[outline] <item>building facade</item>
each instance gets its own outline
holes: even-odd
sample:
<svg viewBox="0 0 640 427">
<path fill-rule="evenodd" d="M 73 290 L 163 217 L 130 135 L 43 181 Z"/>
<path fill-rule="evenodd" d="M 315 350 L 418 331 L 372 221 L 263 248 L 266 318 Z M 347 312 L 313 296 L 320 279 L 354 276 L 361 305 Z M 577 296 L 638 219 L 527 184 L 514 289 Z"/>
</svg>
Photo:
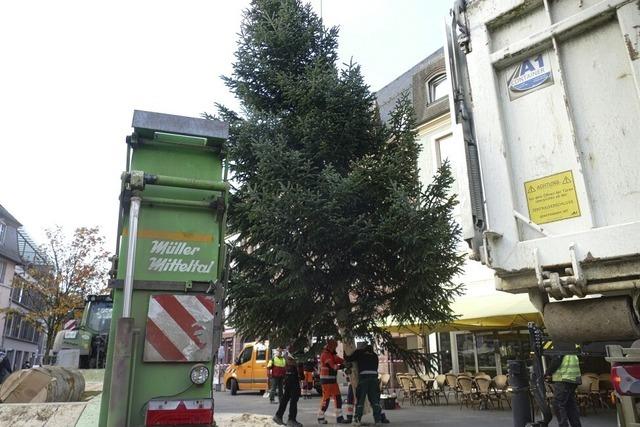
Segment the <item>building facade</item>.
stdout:
<svg viewBox="0 0 640 427">
<path fill-rule="evenodd" d="M 28 291 L 13 287 L 14 279 L 20 276 L 25 277 L 25 265 L 42 259 L 37 252 L 35 245 L 21 228 L 21 224 L 5 208 L 0 205 L 0 310 L 11 310 L 13 313 L 0 312 L 0 330 L 2 334 L 0 338 L 0 349 L 5 351 L 13 369 L 20 369 L 26 361 L 32 364 L 41 364 L 44 336 L 35 325 L 25 319 L 24 314 L 31 310 L 37 302 Z"/>
</svg>

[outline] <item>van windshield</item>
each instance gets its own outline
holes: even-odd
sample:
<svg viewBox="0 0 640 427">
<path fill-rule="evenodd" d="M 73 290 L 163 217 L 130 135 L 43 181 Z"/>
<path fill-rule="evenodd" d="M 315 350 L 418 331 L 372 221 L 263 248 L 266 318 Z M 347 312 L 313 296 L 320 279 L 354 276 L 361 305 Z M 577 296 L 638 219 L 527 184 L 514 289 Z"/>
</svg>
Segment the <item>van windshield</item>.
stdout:
<svg viewBox="0 0 640 427">
<path fill-rule="evenodd" d="M 237 364 L 243 364 L 251 360 L 252 350 L 253 352 L 253 348 L 254 347 L 250 346 L 244 349 L 238 358 L 239 359 L 239 363 Z"/>
</svg>

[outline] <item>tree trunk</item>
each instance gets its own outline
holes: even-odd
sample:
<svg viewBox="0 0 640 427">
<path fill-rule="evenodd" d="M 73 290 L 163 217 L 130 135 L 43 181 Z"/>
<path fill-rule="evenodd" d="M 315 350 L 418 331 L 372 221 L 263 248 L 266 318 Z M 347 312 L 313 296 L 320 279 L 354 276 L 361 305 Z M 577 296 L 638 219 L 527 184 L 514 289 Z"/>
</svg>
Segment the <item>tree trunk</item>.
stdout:
<svg viewBox="0 0 640 427">
<path fill-rule="evenodd" d="M 50 353 L 54 343 L 56 334 L 56 328 L 52 325 L 47 325 L 47 337 L 45 343 L 44 355 L 42 365 L 46 365 L 50 364 Z"/>
<path fill-rule="evenodd" d="M 341 312 L 336 312 L 336 325 L 342 338 L 344 356 L 351 355 L 356 349 L 355 338 L 349 329 L 346 325 L 346 310 Z M 359 378 L 357 362 L 352 362 L 351 373 L 349 376 L 350 384 L 348 386 L 352 388 L 354 397 L 353 408 L 353 412 L 355 417 L 356 394 Z M 363 411 L 363 415 L 370 413 L 370 405 L 367 400 Z"/>
<path fill-rule="evenodd" d="M 55 335 L 51 334 L 47 334 L 47 338 L 45 344 L 44 354 L 43 361 L 43 365 L 49 365 L 50 363 L 50 352 L 53 346 L 53 342 L 55 338 Z"/>
</svg>

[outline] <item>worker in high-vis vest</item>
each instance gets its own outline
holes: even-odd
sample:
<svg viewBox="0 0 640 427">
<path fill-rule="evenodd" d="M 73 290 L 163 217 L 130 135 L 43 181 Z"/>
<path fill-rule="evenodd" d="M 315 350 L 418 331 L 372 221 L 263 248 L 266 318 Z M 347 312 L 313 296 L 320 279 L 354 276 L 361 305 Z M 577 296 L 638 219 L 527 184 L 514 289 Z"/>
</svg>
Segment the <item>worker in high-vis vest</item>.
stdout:
<svg viewBox="0 0 640 427">
<path fill-rule="evenodd" d="M 282 402 L 283 392 L 283 383 L 286 372 L 286 360 L 283 354 L 283 350 L 281 348 L 277 348 L 274 352 L 273 358 L 268 363 L 267 367 L 269 376 L 271 381 L 271 385 L 269 395 L 269 399 L 271 403 L 275 403 L 274 396 L 277 390 L 278 398 L 278 402 Z"/>
<path fill-rule="evenodd" d="M 559 427 L 581 427 L 579 409 L 576 400 L 576 388 L 581 382 L 581 374 L 578 356 L 574 354 L 566 354 L 563 356 L 559 355 L 552 358 L 544 378 L 553 382 L 554 400 L 554 406 L 558 420 Z M 575 346 L 563 343 L 554 343 L 554 350 L 561 351 L 568 351 L 575 350 Z"/>
</svg>

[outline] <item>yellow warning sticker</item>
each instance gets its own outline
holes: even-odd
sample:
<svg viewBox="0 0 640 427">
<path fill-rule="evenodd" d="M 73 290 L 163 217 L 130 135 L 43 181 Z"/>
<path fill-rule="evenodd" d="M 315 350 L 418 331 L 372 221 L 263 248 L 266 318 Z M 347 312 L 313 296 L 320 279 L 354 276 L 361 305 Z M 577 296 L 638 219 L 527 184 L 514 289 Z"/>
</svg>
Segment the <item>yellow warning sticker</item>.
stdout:
<svg viewBox="0 0 640 427">
<path fill-rule="evenodd" d="M 572 171 L 567 171 L 525 182 L 524 183 L 530 219 L 535 223 L 542 224 L 577 217 L 581 215 L 573 177 Z"/>
</svg>

